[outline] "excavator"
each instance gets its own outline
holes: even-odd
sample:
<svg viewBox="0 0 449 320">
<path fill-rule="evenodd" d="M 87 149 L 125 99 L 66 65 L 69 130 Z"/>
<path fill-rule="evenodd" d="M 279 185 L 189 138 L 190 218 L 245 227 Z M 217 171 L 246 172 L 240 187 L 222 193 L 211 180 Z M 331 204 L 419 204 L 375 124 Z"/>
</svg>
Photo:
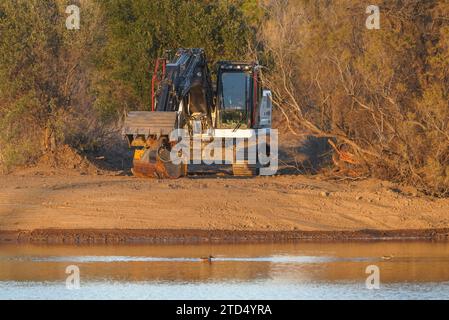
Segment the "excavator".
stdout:
<svg viewBox="0 0 449 320">
<path fill-rule="evenodd" d="M 218 163 L 232 166 L 232 171 L 235 176 L 251 176 L 259 174 L 262 165 L 253 157 L 249 156 L 248 150 L 252 150 L 250 144 L 262 141 L 265 154 L 270 154 L 270 136 L 272 117 L 271 91 L 261 88 L 261 68 L 256 62 L 220 61 L 216 65 L 214 74 L 210 73 L 205 51 L 201 48 L 179 49 L 172 58 L 162 58 L 156 60 L 152 78 L 151 95 L 151 111 L 130 111 L 124 120 L 123 133 L 134 153 L 132 173 L 136 176 L 154 178 L 179 178 L 187 175 L 192 165 L 201 163 L 205 152 L 217 159 L 226 154 L 225 160 Z M 182 161 L 173 161 L 173 155 L 183 155 Z M 213 149 L 206 147 L 212 143 L 222 149 Z M 237 154 L 247 154 L 246 158 L 237 158 Z M 184 150 L 179 149 L 182 139 Z M 184 132 L 181 136 L 175 132 Z M 247 151 L 238 151 L 239 148 Z"/>
</svg>

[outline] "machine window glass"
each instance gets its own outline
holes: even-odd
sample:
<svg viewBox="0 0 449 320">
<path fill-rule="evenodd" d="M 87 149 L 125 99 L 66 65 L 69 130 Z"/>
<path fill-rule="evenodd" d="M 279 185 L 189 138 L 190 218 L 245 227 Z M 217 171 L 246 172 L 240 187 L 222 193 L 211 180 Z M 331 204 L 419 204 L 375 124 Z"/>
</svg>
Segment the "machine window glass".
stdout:
<svg viewBox="0 0 449 320">
<path fill-rule="evenodd" d="M 239 110 L 244 111 L 246 110 L 249 78 L 247 74 L 240 72 L 226 72 L 222 74 L 222 94 L 223 108 L 226 110 Z"/>
</svg>

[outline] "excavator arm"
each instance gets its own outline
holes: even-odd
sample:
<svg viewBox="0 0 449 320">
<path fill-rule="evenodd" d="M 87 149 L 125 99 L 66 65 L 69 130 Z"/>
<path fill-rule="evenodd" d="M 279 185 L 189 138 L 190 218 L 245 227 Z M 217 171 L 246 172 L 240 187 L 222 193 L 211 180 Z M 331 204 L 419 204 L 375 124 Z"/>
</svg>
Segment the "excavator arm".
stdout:
<svg viewBox="0 0 449 320">
<path fill-rule="evenodd" d="M 195 89 L 201 89 L 203 101 L 207 107 L 204 111 L 210 111 L 212 107 L 212 102 L 213 92 L 209 72 L 205 55 L 203 49 L 179 49 L 174 60 L 166 65 L 166 75 L 162 82 L 157 102 L 156 110 L 170 112 L 179 111 L 179 104 L 189 96 L 195 93 Z"/>
</svg>

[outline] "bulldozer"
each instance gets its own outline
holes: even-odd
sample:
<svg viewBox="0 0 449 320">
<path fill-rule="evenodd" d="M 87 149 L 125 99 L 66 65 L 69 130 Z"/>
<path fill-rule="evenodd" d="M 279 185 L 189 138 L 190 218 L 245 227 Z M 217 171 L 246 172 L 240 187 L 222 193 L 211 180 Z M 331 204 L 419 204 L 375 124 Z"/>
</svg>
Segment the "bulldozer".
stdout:
<svg viewBox="0 0 449 320">
<path fill-rule="evenodd" d="M 189 174 L 194 164 L 204 163 L 207 156 L 216 159 L 215 163 L 232 166 L 232 173 L 236 176 L 253 176 L 259 174 L 261 169 L 266 163 L 262 164 L 258 161 L 260 152 L 254 154 L 252 145 L 256 144 L 263 149 L 265 158 L 271 151 L 271 141 L 272 107 L 271 92 L 261 86 L 261 67 L 255 62 L 229 61 L 219 61 L 215 67 L 215 73 L 210 73 L 205 51 L 199 47 L 188 49 L 178 49 L 172 58 L 156 59 L 152 77 L 151 94 L 151 111 L 130 111 L 124 120 L 123 133 L 134 153 L 132 173 L 136 176 L 154 178 L 179 178 Z"/>
</svg>

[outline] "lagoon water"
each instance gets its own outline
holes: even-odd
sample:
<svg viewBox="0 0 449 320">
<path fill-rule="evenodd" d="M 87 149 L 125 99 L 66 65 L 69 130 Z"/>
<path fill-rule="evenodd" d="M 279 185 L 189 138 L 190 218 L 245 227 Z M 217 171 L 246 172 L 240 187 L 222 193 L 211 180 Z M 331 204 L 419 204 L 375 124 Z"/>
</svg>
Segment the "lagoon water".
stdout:
<svg viewBox="0 0 449 320">
<path fill-rule="evenodd" d="M 449 243 L 443 242 L 378 242 L 315 243 L 257 244 L 157 245 L 93 246 L 0 245 L 0 299 L 202 299 L 449 299 Z M 66 268 L 74 265 L 80 270 L 80 288 L 72 290 L 66 286 Z M 368 289 L 366 284 L 368 266 L 379 267 L 379 289 Z M 200 258 L 210 256 L 214 257 L 211 262 Z"/>
</svg>

